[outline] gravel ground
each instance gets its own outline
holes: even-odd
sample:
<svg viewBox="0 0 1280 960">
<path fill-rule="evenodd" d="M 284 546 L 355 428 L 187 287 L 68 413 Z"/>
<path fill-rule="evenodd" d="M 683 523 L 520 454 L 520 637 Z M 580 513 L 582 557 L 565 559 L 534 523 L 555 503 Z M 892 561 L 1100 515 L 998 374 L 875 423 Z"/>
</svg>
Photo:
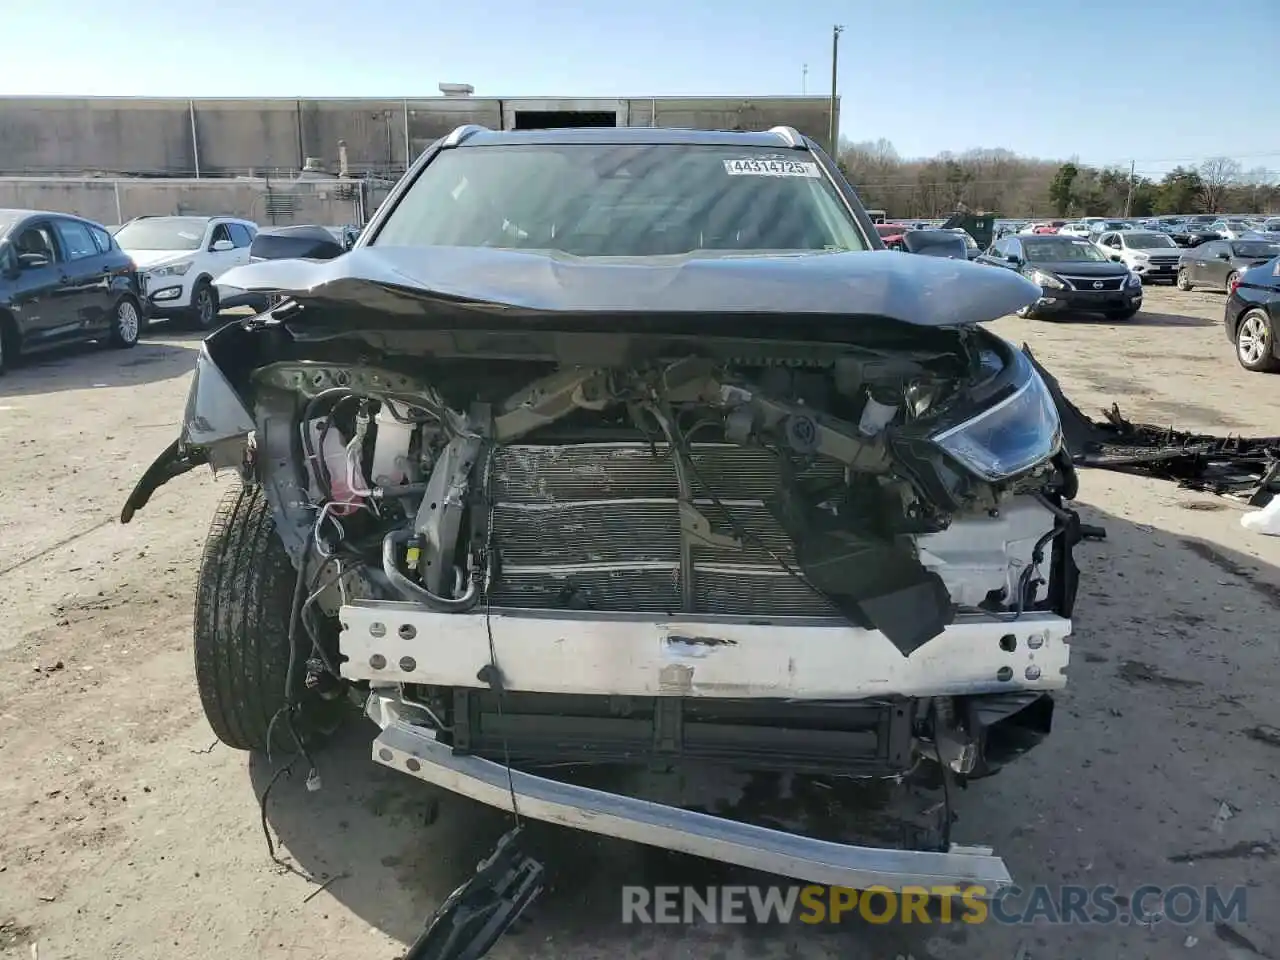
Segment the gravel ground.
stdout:
<svg viewBox="0 0 1280 960">
<path fill-rule="evenodd" d="M 151 458 L 175 435 L 197 346 L 196 339 L 158 328 L 136 350 L 120 353 L 85 347 L 42 358 L 0 380 L 0 445 L 7 451 L 0 493 L 0 591 L 12 615 L 0 647 L 0 956 L 45 958 L 395 957 L 441 898 L 468 874 L 507 825 L 502 816 L 375 767 L 368 759 L 369 726 L 356 725 L 320 757 L 324 789 L 308 794 L 297 776 L 273 792 L 271 821 L 290 863 L 332 883 L 324 889 L 268 860 L 255 797 L 269 775 L 263 762 L 214 744 L 194 691 L 189 637 L 194 574 L 208 519 L 225 485 L 201 473 L 172 482 L 127 528 L 115 522 L 123 499 Z M 1276 621 L 1280 600 L 1280 541 L 1244 533 L 1236 505 L 1158 482 L 1088 473 L 1080 495 L 1087 520 L 1105 525 L 1109 537 L 1077 551 L 1084 574 L 1071 676 L 1050 740 L 1026 758 L 962 794 L 957 840 L 994 844 L 1020 884 L 1249 885 L 1248 920 L 1228 925 L 955 926 L 626 927 L 619 923 L 621 883 L 753 882 L 745 873 L 536 825 L 530 838 L 551 869 L 551 886 L 526 929 L 502 942 L 497 957 L 885 958 L 1280 957 L 1279 745 L 1265 736 L 1280 725 Z M 1131 417 L 1230 432 L 1279 433 L 1280 378 L 1243 372 L 1221 333 L 1222 295 L 1159 289 L 1149 292 L 1147 310 L 1130 322 L 1043 323 L 1006 318 L 994 326 L 1007 337 L 1026 340 L 1087 412 L 1117 401 Z"/>
</svg>

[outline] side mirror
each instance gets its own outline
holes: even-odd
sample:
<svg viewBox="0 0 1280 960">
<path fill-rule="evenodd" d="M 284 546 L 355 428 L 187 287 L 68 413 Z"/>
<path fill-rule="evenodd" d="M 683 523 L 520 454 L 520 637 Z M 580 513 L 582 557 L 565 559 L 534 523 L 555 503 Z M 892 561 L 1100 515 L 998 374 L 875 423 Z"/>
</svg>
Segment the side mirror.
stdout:
<svg viewBox="0 0 1280 960">
<path fill-rule="evenodd" d="M 1020 264 L 1021 260 L 1019 256 L 1015 254 L 1009 254 L 1005 257 L 1006 261 L 1012 264 Z"/>
<path fill-rule="evenodd" d="M 234 244 L 228 240 L 218 240 L 213 243 L 209 249 L 213 252 L 225 252 L 234 249 Z"/>
<path fill-rule="evenodd" d="M 1226 251 L 1222 251 L 1216 254 L 1216 258 L 1222 260 L 1231 260 L 1231 254 Z"/>
<path fill-rule="evenodd" d="M 344 238 L 344 241 L 343 245 L 345 250 L 350 251 L 356 242 L 357 236 L 354 232 L 348 232 Z"/>
</svg>

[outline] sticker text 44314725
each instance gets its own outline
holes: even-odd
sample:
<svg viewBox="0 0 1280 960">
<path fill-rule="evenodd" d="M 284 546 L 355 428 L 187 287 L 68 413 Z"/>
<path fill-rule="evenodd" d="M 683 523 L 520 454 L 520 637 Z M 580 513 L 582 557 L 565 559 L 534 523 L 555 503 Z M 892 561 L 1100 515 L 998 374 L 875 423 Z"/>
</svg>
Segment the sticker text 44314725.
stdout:
<svg viewBox="0 0 1280 960">
<path fill-rule="evenodd" d="M 741 158 L 723 161 L 727 175 L 738 175 L 782 177 L 820 178 L 821 174 L 817 163 L 811 162 L 776 159 Z"/>
</svg>

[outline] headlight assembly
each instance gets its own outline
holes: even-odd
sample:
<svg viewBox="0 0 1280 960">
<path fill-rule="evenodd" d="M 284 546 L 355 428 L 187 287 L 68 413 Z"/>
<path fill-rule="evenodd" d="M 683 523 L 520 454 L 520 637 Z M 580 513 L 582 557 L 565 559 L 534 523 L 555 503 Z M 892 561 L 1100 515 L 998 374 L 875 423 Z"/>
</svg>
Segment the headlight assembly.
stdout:
<svg viewBox="0 0 1280 960">
<path fill-rule="evenodd" d="M 1135 273 L 1131 273 L 1127 280 L 1128 285 L 1132 287 L 1140 287 L 1142 283 L 1141 277 Z"/>
<path fill-rule="evenodd" d="M 1065 289 L 1065 284 L 1060 279 L 1049 273 L 1037 269 L 1032 271 L 1029 276 L 1032 281 L 1044 288 L 1057 289 Z"/>
<path fill-rule="evenodd" d="M 186 261 L 156 268 L 148 272 L 153 276 L 159 277 L 172 276 L 182 276 L 186 274 L 192 266 L 192 261 Z"/>
<path fill-rule="evenodd" d="M 1052 396 L 1039 375 L 1019 353 L 1017 363 L 1026 377 L 1014 393 L 968 420 L 938 433 L 931 440 L 965 467 L 989 483 L 1015 477 L 1055 454 L 1062 444 L 1061 424 Z"/>
</svg>

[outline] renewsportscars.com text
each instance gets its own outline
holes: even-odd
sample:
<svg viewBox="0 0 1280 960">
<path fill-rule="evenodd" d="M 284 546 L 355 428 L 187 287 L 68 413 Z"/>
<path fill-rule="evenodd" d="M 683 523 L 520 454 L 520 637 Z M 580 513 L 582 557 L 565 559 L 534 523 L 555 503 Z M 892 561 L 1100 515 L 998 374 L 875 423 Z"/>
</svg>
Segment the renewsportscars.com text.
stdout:
<svg viewBox="0 0 1280 960">
<path fill-rule="evenodd" d="M 982 886 L 907 887 L 897 891 L 878 886 L 862 890 L 817 886 L 622 887 L 622 922 L 634 924 L 751 923 L 786 923 L 825 924 L 857 919 L 874 924 L 1030 924 L 1151 925 L 1165 921 L 1183 925 L 1201 922 L 1247 921 L 1247 892 L 1245 887 L 1222 888 L 1178 885 L 1165 888 L 1147 883 L 1125 890 L 1112 886 L 1007 887 L 991 897 Z"/>
</svg>

